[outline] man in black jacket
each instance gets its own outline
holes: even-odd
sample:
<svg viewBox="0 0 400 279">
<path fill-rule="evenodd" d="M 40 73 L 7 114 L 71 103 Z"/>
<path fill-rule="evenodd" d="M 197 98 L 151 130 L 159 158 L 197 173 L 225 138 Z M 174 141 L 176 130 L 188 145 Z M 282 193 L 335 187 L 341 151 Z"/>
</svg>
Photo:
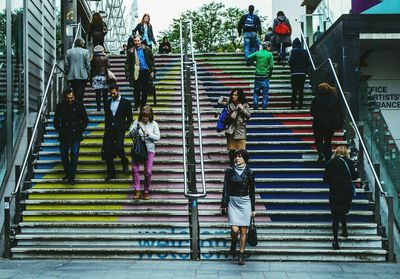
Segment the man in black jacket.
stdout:
<svg viewBox="0 0 400 279">
<path fill-rule="evenodd" d="M 262 33 L 261 24 L 259 17 L 254 14 L 254 6 L 250 5 L 248 8 L 249 13 L 242 16 L 238 24 L 237 29 L 240 38 L 243 30 L 244 53 L 245 59 L 247 59 L 248 55 L 255 52 L 259 50 L 259 41 L 257 35 L 257 31 L 261 37 Z"/>
<path fill-rule="evenodd" d="M 125 73 L 126 79 L 130 81 L 130 86 L 134 88 L 134 92 L 135 110 L 138 110 L 139 107 L 146 105 L 147 101 L 147 95 L 151 89 L 151 81 L 154 77 L 155 68 L 155 64 L 153 55 L 151 49 L 145 45 L 141 44 L 141 40 L 139 35 L 134 35 L 133 40 L 134 46 L 128 50 L 125 65 Z"/>
<path fill-rule="evenodd" d="M 66 88 L 63 92 L 64 100 L 57 104 L 54 119 L 54 126 L 59 135 L 61 158 L 65 174 L 63 181 L 67 181 L 72 185 L 74 185 L 80 144 L 83 138 L 82 134 L 88 123 L 88 117 L 83 104 L 79 102 L 75 101 L 75 97 L 72 88 Z M 69 158 L 69 149 L 71 154 Z"/>
<path fill-rule="evenodd" d="M 112 85 L 109 89 L 111 96 L 112 97 L 105 102 L 105 131 L 103 141 L 103 146 L 104 158 L 107 164 L 107 174 L 106 181 L 108 181 L 115 178 L 115 171 L 114 158 L 117 154 L 121 159 L 124 173 L 128 171 L 128 160 L 125 155 L 124 148 L 124 143 L 125 133 L 129 128 L 132 121 L 132 109 L 130 101 L 122 97 L 119 93 L 119 89 L 117 85 Z"/>
</svg>

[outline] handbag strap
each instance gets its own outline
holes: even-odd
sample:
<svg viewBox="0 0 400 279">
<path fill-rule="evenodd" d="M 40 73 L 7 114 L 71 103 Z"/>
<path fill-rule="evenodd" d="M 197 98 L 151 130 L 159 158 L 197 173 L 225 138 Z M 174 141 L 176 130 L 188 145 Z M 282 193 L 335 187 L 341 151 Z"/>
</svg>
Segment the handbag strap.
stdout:
<svg viewBox="0 0 400 279">
<path fill-rule="evenodd" d="M 346 168 L 350 177 L 350 180 L 352 180 L 352 176 L 349 168 L 347 163 L 343 158 L 339 157 L 339 159 L 343 161 Z"/>
<path fill-rule="evenodd" d="M 142 130 L 143 134 L 143 141 L 145 141 L 145 137 L 144 130 L 139 123 L 138 121 L 137 130 L 136 128 L 137 134 L 137 136 L 140 137 L 139 130 L 139 129 Z M 131 135 L 131 139 L 133 143 L 134 141 L 134 139 Z"/>
</svg>

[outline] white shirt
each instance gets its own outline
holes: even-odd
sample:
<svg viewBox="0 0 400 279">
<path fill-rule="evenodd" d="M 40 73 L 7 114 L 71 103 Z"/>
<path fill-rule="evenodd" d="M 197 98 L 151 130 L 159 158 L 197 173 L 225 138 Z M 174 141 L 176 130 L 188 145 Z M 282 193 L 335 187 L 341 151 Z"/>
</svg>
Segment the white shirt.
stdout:
<svg viewBox="0 0 400 279">
<path fill-rule="evenodd" d="M 111 100 L 111 104 L 110 108 L 112 112 L 113 116 L 115 116 L 117 110 L 121 99 L 121 94 L 116 100 L 112 99 Z"/>
</svg>

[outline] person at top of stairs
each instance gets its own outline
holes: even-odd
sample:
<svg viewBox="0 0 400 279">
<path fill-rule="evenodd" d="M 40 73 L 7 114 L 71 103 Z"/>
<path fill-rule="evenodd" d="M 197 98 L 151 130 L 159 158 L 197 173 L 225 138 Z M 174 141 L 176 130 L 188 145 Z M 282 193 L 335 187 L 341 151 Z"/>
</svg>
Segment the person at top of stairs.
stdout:
<svg viewBox="0 0 400 279">
<path fill-rule="evenodd" d="M 244 52 L 245 59 L 247 60 L 249 54 L 253 53 L 259 49 L 259 40 L 257 36 L 257 31 L 261 37 L 262 33 L 261 24 L 259 17 L 253 13 L 255 9 L 253 5 L 249 5 L 248 10 L 248 14 L 243 15 L 240 20 L 238 24 L 237 29 L 239 37 L 243 34 Z"/>
<path fill-rule="evenodd" d="M 149 14 L 145 13 L 142 18 L 141 22 L 137 24 L 137 25 L 133 31 L 132 29 L 132 36 L 134 37 L 137 33 L 141 36 L 142 40 L 141 42 L 142 44 L 148 46 L 151 50 L 154 43 L 155 47 L 157 44 L 153 34 L 152 24 L 151 26 L 150 22 L 150 18 Z"/>
<path fill-rule="evenodd" d="M 54 129 L 58 132 L 60 144 L 59 147 L 65 175 L 62 180 L 64 181 L 68 180 L 68 184 L 74 185 L 78 159 L 80 143 L 83 139 L 82 134 L 86 127 L 89 121 L 86 111 L 82 103 L 76 101 L 73 90 L 70 88 L 66 88 L 63 92 L 63 96 L 64 100 L 57 104 L 54 117 Z M 69 150 L 71 150 L 71 158 L 69 158 Z"/>
<path fill-rule="evenodd" d="M 353 161 L 349 157 L 349 152 L 346 146 L 340 146 L 335 150 L 334 157 L 327 164 L 323 178 L 324 182 L 329 184 L 329 203 L 333 220 L 332 228 L 334 239 L 332 245 L 333 249 L 337 250 L 341 249 L 338 243 L 338 236 L 339 220 L 342 224 L 342 237 L 348 237 L 346 214 L 349 212 L 351 204 L 355 191 L 352 181 L 358 178 L 358 174 L 355 170 Z"/>
<path fill-rule="evenodd" d="M 265 110 L 268 104 L 269 84 L 269 79 L 271 78 L 274 65 L 273 57 L 272 53 L 267 50 L 271 47 L 271 42 L 263 42 L 262 46 L 262 50 L 260 50 L 248 56 L 248 59 L 256 62 L 256 68 L 254 85 L 253 100 L 253 107 L 256 111 L 258 108 L 258 95 L 261 90 L 263 95 L 262 105 L 262 109 Z"/>
<path fill-rule="evenodd" d="M 292 90 L 291 105 L 291 109 L 295 109 L 296 103 L 297 95 L 298 97 L 298 109 L 302 109 L 303 101 L 304 84 L 305 82 L 306 76 L 309 71 L 310 64 L 311 64 L 307 51 L 302 47 L 301 42 L 298 38 L 295 38 L 293 42 L 293 47 L 288 63 L 290 65 L 291 73 L 291 82 Z"/>
<path fill-rule="evenodd" d="M 153 166 L 153 163 L 155 155 L 155 142 L 161 139 L 160 132 L 158 124 L 154 119 L 153 109 L 147 105 L 142 107 L 141 108 L 138 117 L 138 119 L 134 121 L 129 130 L 129 134 L 132 138 L 139 132 L 140 137 L 144 137 L 147 149 L 147 159 L 144 163 L 144 174 L 145 178 L 144 183 L 144 199 L 147 200 L 149 199 Z M 140 188 L 139 163 L 135 158 L 132 158 L 132 169 L 133 185 L 135 190 L 135 194 L 134 198 L 139 199 L 141 195 Z"/>
<path fill-rule="evenodd" d="M 151 86 L 150 80 L 153 79 L 155 71 L 155 64 L 153 55 L 151 49 L 145 45 L 141 44 L 141 39 L 139 35 L 135 35 L 133 38 L 134 46 L 129 49 L 126 57 L 125 68 L 125 75 L 127 80 L 129 80 L 130 86 L 134 88 L 134 94 L 135 110 L 137 110 L 142 106 L 146 105 L 147 101 L 147 94 L 151 90 L 150 86 Z"/>
<path fill-rule="evenodd" d="M 341 119 L 336 119 L 341 117 L 339 101 L 335 92 L 335 88 L 326 83 L 322 83 L 318 85 L 317 92 L 317 96 L 313 100 L 311 104 L 310 113 L 313 117 L 313 125 L 315 142 L 319 156 L 317 161 L 318 163 L 326 162 L 331 158 L 332 146 L 331 142 L 335 129 L 339 128 L 336 123 L 341 121 Z"/>
<path fill-rule="evenodd" d="M 235 152 L 235 163 L 234 167 L 229 167 L 225 172 L 223 192 L 221 203 L 221 214 L 226 215 L 226 211 L 228 214 L 229 225 L 231 226 L 231 243 L 230 252 L 234 257 L 236 254 L 236 245 L 239 232 L 240 230 L 240 247 L 238 263 L 243 266 L 244 262 L 244 254 L 248 227 L 250 223 L 251 216 L 255 217 L 255 177 L 253 171 L 248 166 L 249 155 L 247 151 L 242 149 Z"/>
<path fill-rule="evenodd" d="M 229 151 L 230 166 L 234 166 L 234 162 L 235 150 L 246 149 L 246 121 L 250 120 L 251 113 L 244 93 L 242 89 L 236 88 L 231 91 L 229 99 L 223 96 L 218 100 L 218 104 L 221 105 L 227 106 L 228 110 L 227 122 L 227 127 L 225 133 L 227 140 L 227 148 Z"/>
<path fill-rule="evenodd" d="M 107 174 L 106 181 L 116 178 L 115 173 L 114 157 L 118 155 L 121 159 L 124 173 L 128 171 L 128 160 L 125 155 L 124 146 L 125 131 L 128 130 L 132 122 L 132 109 L 130 101 L 122 97 L 119 92 L 119 87 L 116 85 L 111 85 L 109 89 L 111 96 L 112 97 L 105 102 L 105 129 L 103 141 L 103 157 L 106 161 L 107 167 Z"/>
<path fill-rule="evenodd" d="M 273 30 L 275 39 L 276 49 L 277 49 L 279 54 L 278 61 L 279 62 L 285 62 L 286 60 L 286 48 L 290 46 L 291 46 L 291 38 L 292 28 L 290 24 L 289 20 L 285 15 L 283 11 L 278 11 L 277 16 L 274 20 L 273 23 Z"/>
</svg>

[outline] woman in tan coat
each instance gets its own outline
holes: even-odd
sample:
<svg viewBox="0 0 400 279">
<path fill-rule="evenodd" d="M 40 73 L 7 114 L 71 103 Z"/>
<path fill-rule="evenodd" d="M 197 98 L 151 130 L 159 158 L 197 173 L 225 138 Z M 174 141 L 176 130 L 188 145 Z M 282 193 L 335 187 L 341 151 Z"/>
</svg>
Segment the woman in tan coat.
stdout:
<svg viewBox="0 0 400 279">
<path fill-rule="evenodd" d="M 227 126 L 225 133 L 227 138 L 227 148 L 229 151 L 230 166 L 234 165 L 234 160 L 235 150 L 246 149 L 246 121 L 250 119 L 250 109 L 248 104 L 244 93 L 242 89 L 235 88 L 231 91 L 229 99 L 225 97 L 221 97 L 218 102 L 221 105 L 227 106 L 228 110 L 228 115 L 226 120 Z"/>
</svg>

